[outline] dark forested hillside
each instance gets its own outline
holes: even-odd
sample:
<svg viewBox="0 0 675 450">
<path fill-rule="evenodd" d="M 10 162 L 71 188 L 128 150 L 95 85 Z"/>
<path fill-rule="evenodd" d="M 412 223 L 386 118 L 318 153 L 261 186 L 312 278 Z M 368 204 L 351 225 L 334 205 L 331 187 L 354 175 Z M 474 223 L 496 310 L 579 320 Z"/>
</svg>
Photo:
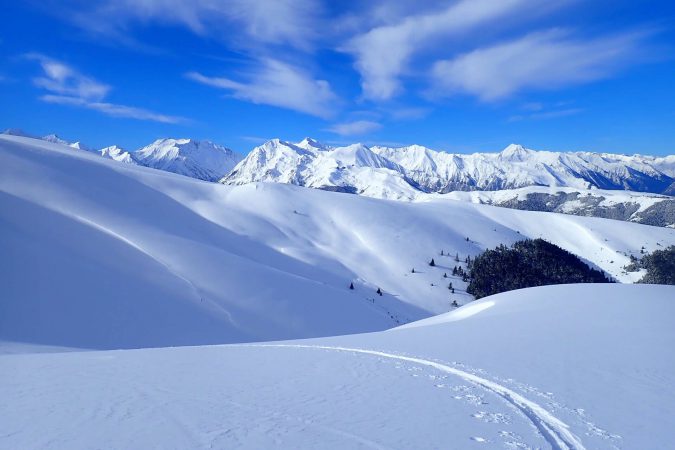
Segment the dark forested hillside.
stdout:
<svg viewBox="0 0 675 450">
<path fill-rule="evenodd" d="M 467 292 L 478 298 L 511 290 L 544 285 L 572 283 L 601 283 L 612 282 L 604 273 L 588 266 L 575 255 L 563 249 L 542 239 L 518 241 L 510 247 L 501 245 L 493 250 L 487 250 L 475 258 L 470 265 L 470 281 Z"/>
<path fill-rule="evenodd" d="M 639 282 L 650 284 L 662 284 L 675 285 L 675 246 L 670 246 L 663 250 L 657 250 L 650 254 L 645 255 L 640 259 L 633 258 L 633 262 L 625 268 L 630 271 L 636 271 L 644 268 L 647 272 Z"/>
</svg>

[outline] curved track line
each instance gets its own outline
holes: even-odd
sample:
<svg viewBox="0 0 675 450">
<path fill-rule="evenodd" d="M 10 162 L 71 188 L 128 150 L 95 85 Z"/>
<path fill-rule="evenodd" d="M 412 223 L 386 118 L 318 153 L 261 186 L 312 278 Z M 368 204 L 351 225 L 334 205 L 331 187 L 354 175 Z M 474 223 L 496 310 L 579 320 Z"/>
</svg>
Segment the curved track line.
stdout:
<svg viewBox="0 0 675 450">
<path fill-rule="evenodd" d="M 245 346 L 263 347 L 308 348 L 366 354 L 387 358 L 405 361 L 434 368 L 440 371 L 457 376 L 468 382 L 475 384 L 498 396 L 516 408 L 530 420 L 554 450 L 585 450 L 584 444 L 571 432 L 568 425 L 553 415 L 540 405 L 526 398 L 505 386 L 470 373 L 436 362 L 419 358 L 403 356 L 379 351 L 355 348 L 328 346 L 284 344 L 245 344 Z"/>
</svg>

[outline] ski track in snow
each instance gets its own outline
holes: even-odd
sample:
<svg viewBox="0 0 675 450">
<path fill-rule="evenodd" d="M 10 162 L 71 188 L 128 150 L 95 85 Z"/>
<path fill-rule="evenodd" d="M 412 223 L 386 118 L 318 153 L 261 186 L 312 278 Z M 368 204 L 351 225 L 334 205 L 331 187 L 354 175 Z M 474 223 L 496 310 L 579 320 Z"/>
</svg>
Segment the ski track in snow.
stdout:
<svg viewBox="0 0 675 450">
<path fill-rule="evenodd" d="M 373 350 L 333 346 L 289 344 L 249 344 L 245 346 L 264 347 L 305 348 L 365 354 L 414 363 L 420 365 L 431 367 L 443 372 L 451 374 L 480 387 L 498 396 L 521 412 L 536 428 L 554 450 L 585 450 L 584 446 L 577 436 L 571 432 L 568 425 L 556 417 L 540 405 L 526 398 L 505 386 L 470 373 L 434 361 Z"/>
</svg>

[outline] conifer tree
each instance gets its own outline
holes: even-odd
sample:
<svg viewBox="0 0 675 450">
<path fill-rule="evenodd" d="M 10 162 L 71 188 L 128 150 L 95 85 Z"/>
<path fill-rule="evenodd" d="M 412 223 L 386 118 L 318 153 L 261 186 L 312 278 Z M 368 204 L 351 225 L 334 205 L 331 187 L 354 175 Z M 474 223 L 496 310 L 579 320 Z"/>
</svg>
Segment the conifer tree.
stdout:
<svg viewBox="0 0 675 450">
<path fill-rule="evenodd" d="M 351 282 L 349 288 L 350 290 L 354 290 L 354 287 L 353 282 Z"/>
<path fill-rule="evenodd" d="M 433 258 L 432 258 L 429 264 L 429 266 L 433 267 L 435 266 L 435 262 Z"/>
<path fill-rule="evenodd" d="M 383 294 L 380 288 L 378 286 L 378 288 L 376 292 L 378 295 L 382 296 Z"/>
</svg>

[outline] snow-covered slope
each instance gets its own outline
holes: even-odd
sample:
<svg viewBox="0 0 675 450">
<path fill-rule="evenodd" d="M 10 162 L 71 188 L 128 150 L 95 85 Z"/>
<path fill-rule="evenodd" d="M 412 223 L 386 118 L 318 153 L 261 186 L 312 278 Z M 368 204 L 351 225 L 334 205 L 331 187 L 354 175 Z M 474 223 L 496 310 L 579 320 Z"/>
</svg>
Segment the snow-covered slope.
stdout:
<svg viewBox="0 0 675 450">
<path fill-rule="evenodd" d="M 396 199 L 414 199 L 420 194 L 406 178 L 402 167 L 379 155 L 363 144 L 356 144 L 344 147 L 328 147 L 307 138 L 296 144 L 275 139 L 253 149 L 220 183 L 238 185 L 262 181 L 291 184 L 327 190 L 355 193 L 377 198 Z"/>
<path fill-rule="evenodd" d="M 449 310 L 453 299 L 462 305 L 470 300 L 462 281 L 450 275 L 456 252 L 461 259 L 502 243 L 510 243 L 528 236 L 546 238 L 626 282 L 641 277 L 639 273 L 622 273 L 630 255 L 675 244 L 675 230 L 607 220 L 514 210 L 441 199 L 416 203 L 387 201 L 278 184 L 257 183 L 244 186 L 225 186 L 101 158 L 95 154 L 28 138 L 0 136 L 0 247 L 3 294 L 0 300 L 0 340 L 89 348 L 108 348 L 174 345 L 306 337 L 379 330 Z M 454 296 L 447 288 L 449 281 L 457 288 Z M 433 256 L 437 267 L 427 266 Z M 385 295 L 374 295 L 379 286 Z M 347 289 L 353 280 L 356 290 Z"/>
<path fill-rule="evenodd" d="M 419 146 L 413 146 L 397 148 L 373 147 L 373 151 L 405 167 L 407 175 L 427 191 L 441 193 L 458 190 L 496 190 L 535 186 L 613 189 L 661 193 L 674 181 L 673 176 L 659 169 L 667 165 L 665 159 L 638 155 L 631 156 L 585 152 L 570 152 L 566 153 L 530 150 L 512 143 L 499 153 L 478 153 L 467 155 L 438 152 Z"/>
<path fill-rule="evenodd" d="M 534 186 L 511 190 L 491 191 L 456 191 L 445 194 L 439 194 L 436 198 L 444 198 L 532 211 L 546 211 L 594 217 L 601 217 L 629 221 L 656 226 L 675 227 L 675 198 L 659 194 L 639 193 L 628 191 L 615 191 L 594 189 L 586 190 L 572 188 Z"/>
<path fill-rule="evenodd" d="M 398 148 L 378 147 L 369 148 L 361 144 L 335 148 L 328 147 L 308 138 L 297 144 L 274 139 L 255 149 L 221 182 L 236 185 L 259 181 L 281 182 L 311 187 L 345 191 L 383 198 L 410 199 L 418 197 L 421 192 L 445 193 L 450 191 L 497 190 L 536 186 L 613 189 L 660 193 L 666 191 L 674 181 L 672 157 L 657 158 L 638 155 L 630 156 L 579 152 L 563 153 L 532 150 L 513 144 L 498 153 L 453 154 L 435 151 L 418 145 Z"/>
<path fill-rule="evenodd" d="M 675 403 L 675 366 L 674 287 L 637 285 L 563 285 L 516 291 L 486 298 L 448 314 L 412 326 L 385 332 L 266 345 L 207 346 L 119 351 L 0 355 L 0 449 L 51 448 L 85 449 L 96 448 L 297 448 L 330 449 L 347 448 L 556 449 L 670 449 Z"/>
<path fill-rule="evenodd" d="M 120 162 L 131 164 L 138 164 L 137 160 L 134 157 L 131 153 L 115 145 L 106 147 L 97 152 L 104 157 L 110 159 Z"/>
<path fill-rule="evenodd" d="M 188 139 L 160 139 L 134 152 L 134 159 L 144 166 L 167 171 L 207 181 L 217 181 L 232 170 L 241 158 L 231 150 L 208 141 L 199 141 Z"/>
</svg>

